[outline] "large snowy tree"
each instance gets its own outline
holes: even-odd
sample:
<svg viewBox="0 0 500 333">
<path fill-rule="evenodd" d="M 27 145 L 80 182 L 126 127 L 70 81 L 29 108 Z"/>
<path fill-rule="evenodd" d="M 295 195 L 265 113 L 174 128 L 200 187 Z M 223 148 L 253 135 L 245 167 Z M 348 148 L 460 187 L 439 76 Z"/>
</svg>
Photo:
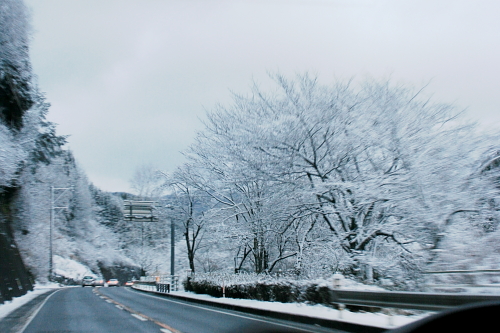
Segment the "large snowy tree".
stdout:
<svg viewBox="0 0 500 333">
<path fill-rule="evenodd" d="M 296 255 L 296 260 L 303 261 L 303 256 L 314 255 L 313 250 L 324 249 L 332 262 L 331 267 L 341 267 L 347 273 L 361 272 L 370 280 L 373 276 L 372 266 L 379 275 L 398 275 L 404 279 L 420 270 L 429 258 L 429 252 L 439 240 L 444 226 L 453 214 L 467 210 L 489 209 L 480 203 L 482 198 L 496 196 L 496 189 L 483 177 L 475 176 L 474 171 L 478 164 L 479 152 L 485 151 L 492 142 L 476 134 L 472 126 L 461 120 L 459 110 L 449 105 L 432 102 L 420 91 L 386 82 L 370 81 L 359 84 L 339 83 L 329 86 L 319 84 L 316 78 L 305 75 L 292 80 L 276 75 L 277 91 L 267 95 L 256 87 L 250 96 L 235 95 L 233 105 L 218 107 L 209 113 L 206 127 L 190 150 L 190 156 L 204 172 L 203 188 L 222 204 L 232 208 L 233 224 L 242 236 L 250 230 L 254 236 L 254 244 L 264 244 L 263 230 L 279 234 L 291 226 L 296 225 L 295 246 L 289 241 L 280 256 Z M 251 222 L 252 228 L 246 230 L 238 227 L 239 217 Z M 268 240 L 278 259 L 280 253 L 278 240 Z M 316 230 L 328 230 L 330 237 L 326 237 L 313 236 Z M 260 252 L 256 246 L 250 250 L 255 254 Z M 271 204 L 264 210 L 264 202 Z"/>
</svg>

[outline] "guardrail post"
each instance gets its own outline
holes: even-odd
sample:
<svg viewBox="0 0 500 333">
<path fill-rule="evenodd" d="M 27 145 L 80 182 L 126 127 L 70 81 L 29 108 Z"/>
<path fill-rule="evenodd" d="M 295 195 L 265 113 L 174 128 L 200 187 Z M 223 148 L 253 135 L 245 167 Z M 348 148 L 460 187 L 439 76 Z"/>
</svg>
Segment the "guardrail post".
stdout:
<svg viewBox="0 0 500 333">
<path fill-rule="evenodd" d="M 339 315 L 339 319 L 343 319 L 343 310 L 345 309 L 345 305 L 341 303 L 339 303 L 338 306 Z"/>
<path fill-rule="evenodd" d="M 390 311 L 388 314 L 388 325 L 390 326 L 394 326 L 394 318 L 391 313 Z"/>
<path fill-rule="evenodd" d="M 344 277 L 340 274 L 339 273 L 335 273 L 333 276 L 333 288 L 336 289 L 340 289 L 342 285 L 342 281 Z"/>
<path fill-rule="evenodd" d="M 170 290 L 173 291 L 177 291 L 179 290 L 178 286 L 179 280 L 179 276 L 175 275 L 171 275 L 170 278 L 170 282 L 171 286 Z"/>
</svg>

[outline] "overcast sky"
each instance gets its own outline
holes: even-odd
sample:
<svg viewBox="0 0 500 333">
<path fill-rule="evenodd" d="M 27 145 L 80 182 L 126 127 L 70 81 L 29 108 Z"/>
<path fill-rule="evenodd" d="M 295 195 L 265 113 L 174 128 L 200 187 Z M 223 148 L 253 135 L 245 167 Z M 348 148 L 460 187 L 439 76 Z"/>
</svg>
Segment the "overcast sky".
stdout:
<svg viewBox="0 0 500 333">
<path fill-rule="evenodd" d="M 68 145 L 92 183 L 107 191 L 129 191 L 129 182 L 137 166 L 153 163 L 158 169 L 169 172 L 184 161 L 181 152 L 192 142 L 196 131 L 201 129 L 205 111 L 217 103 L 228 104 L 231 99 L 230 91 L 247 93 L 253 79 L 265 87 L 270 84 L 266 72 L 279 72 L 289 76 L 307 71 L 317 75 L 325 83 L 347 78 L 387 78 L 419 87 L 430 82 L 427 92 L 434 95 L 434 101 L 452 103 L 468 110 L 468 115 L 485 127 L 500 130 L 500 94 L 497 89 L 500 73 L 500 1 L 420 0 L 365 1 L 359 0 L 29 0 L 25 0 L 32 11 L 34 32 L 30 56 L 40 88 L 52 105 L 48 118 L 58 124 L 58 134 L 70 135 Z"/>
</svg>

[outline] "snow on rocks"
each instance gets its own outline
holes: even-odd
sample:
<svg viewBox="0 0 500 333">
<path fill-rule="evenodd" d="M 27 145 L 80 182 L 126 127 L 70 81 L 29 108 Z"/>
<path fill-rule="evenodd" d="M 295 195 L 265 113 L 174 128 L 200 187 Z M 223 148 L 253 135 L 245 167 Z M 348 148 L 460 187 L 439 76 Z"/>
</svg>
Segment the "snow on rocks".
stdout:
<svg viewBox="0 0 500 333">
<path fill-rule="evenodd" d="M 63 277 L 72 279 L 76 281 L 80 280 L 86 275 L 90 275 L 94 276 L 95 274 L 91 273 L 91 270 L 86 266 L 74 260 L 55 255 L 54 258 L 54 273 Z"/>
</svg>

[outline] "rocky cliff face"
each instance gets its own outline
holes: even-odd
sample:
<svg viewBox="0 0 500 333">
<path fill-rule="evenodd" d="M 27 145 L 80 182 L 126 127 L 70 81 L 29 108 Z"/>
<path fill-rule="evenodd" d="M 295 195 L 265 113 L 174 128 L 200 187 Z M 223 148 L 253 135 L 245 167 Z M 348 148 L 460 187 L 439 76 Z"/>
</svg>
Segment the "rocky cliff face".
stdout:
<svg viewBox="0 0 500 333">
<path fill-rule="evenodd" d="M 7 189 L 2 189 L 3 191 L 0 195 L 0 303 L 18 296 L 24 295 L 27 291 L 33 289 L 33 280 L 30 274 L 25 267 L 14 239 L 11 227 L 12 220 L 11 211 L 12 198 L 15 196 L 16 188 L 9 188 Z"/>
<path fill-rule="evenodd" d="M 13 235 L 13 223 L 14 199 L 21 185 L 18 180 L 21 173 L 29 164 L 30 159 L 39 144 L 43 143 L 45 133 L 41 128 L 45 118 L 44 109 L 35 106 L 35 100 L 41 101 L 41 96 L 33 86 L 28 44 L 30 31 L 29 15 L 26 7 L 22 0 L 2 0 L 0 7 L 0 293 L 0 303 L 22 295 L 32 289 L 33 281 L 22 260 Z M 49 131 L 49 136 L 53 133 Z"/>
</svg>

